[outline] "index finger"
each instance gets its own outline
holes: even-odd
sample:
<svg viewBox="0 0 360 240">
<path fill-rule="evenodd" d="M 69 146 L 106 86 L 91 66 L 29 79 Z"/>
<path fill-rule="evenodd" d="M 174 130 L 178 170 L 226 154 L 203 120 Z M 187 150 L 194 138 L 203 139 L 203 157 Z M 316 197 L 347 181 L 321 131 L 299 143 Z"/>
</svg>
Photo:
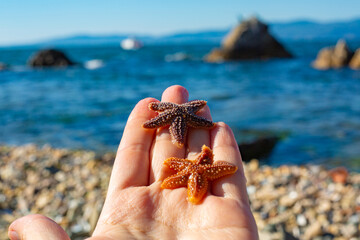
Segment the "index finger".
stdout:
<svg viewBox="0 0 360 240">
<path fill-rule="evenodd" d="M 146 120 L 155 116 L 154 112 L 149 110 L 148 106 L 150 102 L 159 101 L 153 98 L 147 98 L 140 101 L 134 108 L 128 119 L 117 153 L 112 172 L 109 185 L 109 191 L 116 189 L 120 190 L 130 186 L 143 186 L 148 185 L 148 176 L 150 161 L 150 150 L 154 136 L 156 130 L 143 128 L 142 125 Z"/>
</svg>

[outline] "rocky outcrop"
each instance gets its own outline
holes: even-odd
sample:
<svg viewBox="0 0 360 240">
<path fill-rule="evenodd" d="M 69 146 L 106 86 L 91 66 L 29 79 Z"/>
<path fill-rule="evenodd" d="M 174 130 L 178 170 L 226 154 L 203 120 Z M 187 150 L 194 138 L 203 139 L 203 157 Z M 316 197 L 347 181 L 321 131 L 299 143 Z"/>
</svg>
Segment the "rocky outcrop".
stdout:
<svg viewBox="0 0 360 240">
<path fill-rule="evenodd" d="M 206 56 L 205 60 L 209 62 L 215 62 L 231 60 L 259 59 L 276 58 L 288 58 L 293 56 L 268 32 L 268 26 L 256 18 L 254 17 L 247 20 L 243 21 L 228 34 L 223 41 L 221 48 L 214 49 L 211 53 Z"/>
<path fill-rule="evenodd" d="M 349 67 L 353 69 L 360 69 L 360 48 L 358 49 L 357 49 L 351 60 L 349 64 Z"/>
<path fill-rule="evenodd" d="M 52 49 L 48 49 L 46 50 L 42 50 L 36 53 L 29 61 L 29 65 L 33 67 L 64 67 L 74 65 L 74 63 L 62 52 L 58 50 Z"/>
<path fill-rule="evenodd" d="M 263 137 L 265 138 L 260 138 L 252 142 L 248 142 L 239 144 L 239 147 L 243 161 L 249 161 L 252 159 L 260 159 L 265 158 L 269 156 L 279 139 L 278 137 Z"/>
<path fill-rule="evenodd" d="M 313 67 L 317 69 L 324 70 L 332 68 L 340 68 L 348 65 L 352 56 L 353 56 L 353 52 L 349 49 L 345 41 L 343 40 L 339 40 L 336 45 L 335 47 L 327 47 L 320 50 L 315 61 L 313 63 Z"/>
</svg>

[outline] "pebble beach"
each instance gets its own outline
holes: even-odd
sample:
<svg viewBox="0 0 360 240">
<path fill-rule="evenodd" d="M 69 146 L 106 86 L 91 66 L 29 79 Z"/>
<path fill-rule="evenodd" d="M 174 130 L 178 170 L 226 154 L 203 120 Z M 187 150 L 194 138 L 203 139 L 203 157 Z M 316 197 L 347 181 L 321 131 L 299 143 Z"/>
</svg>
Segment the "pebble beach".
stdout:
<svg viewBox="0 0 360 240">
<path fill-rule="evenodd" d="M 91 234 L 97 222 L 105 197 L 115 153 L 98 154 L 92 151 L 56 149 L 46 145 L 41 147 L 31 144 L 17 147 L 7 146 L 0 146 L 0 239 L 7 239 L 7 229 L 10 223 L 21 216 L 33 213 L 43 214 L 51 218 L 63 227 L 72 239 L 83 239 Z M 258 227 L 260 238 L 265 240 L 288 239 L 314 239 L 355 240 L 360 239 L 360 173 L 340 171 L 340 177 L 334 171 L 318 165 L 290 166 L 271 167 L 260 164 L 256 159 L 244 164 L 247 181 L 247 188 L 252 209 Z"/>
</svg>

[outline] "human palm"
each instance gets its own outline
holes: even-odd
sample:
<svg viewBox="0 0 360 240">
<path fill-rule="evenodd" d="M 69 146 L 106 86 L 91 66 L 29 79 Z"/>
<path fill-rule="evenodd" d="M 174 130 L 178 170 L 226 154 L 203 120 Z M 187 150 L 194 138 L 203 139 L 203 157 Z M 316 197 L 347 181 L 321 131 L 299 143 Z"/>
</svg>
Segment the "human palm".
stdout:
<svg viewBox="0 0 360 240">
<path fill-rule="evenodd" d="M 112 209 L 107 211 L 105 219 L 100 221 L 92 239 L 104 239 L 105 236 L 109 239 L 149 239 L 147 238 L 159 239 L 257 239 L 257 235 L 256 228 L 252 220 L 252 215 L 248 207 L 243 205 L 236 200 L 211 196 L 207 196 L 201 205 L 193 205 L 186 201 L 186 189 L 177 189 L 169 191 L 161 190 L 159 183 L 155 183 L 147 187 L 139 187 L 122 190 L 117 197 L 113 199 Z"/>
<path fill-rule="evenodd" d="M 173 144 L 167 127 L 156 130 L 142 128 L 143 123 L 156 115 L 156 113 L 148 109 L 148 104 L 157 100 L 152 98 L 148 98 L 141 101 L 136 105 L 129 118 L 116 156 L 105 203 L 96 228 L 90 240 L 105 239 L 111 240 L 120 239 L 230 239 L 258 239 L 256 224 L 251 213 L 246 192 L 245 179 L 238 147 L 230 128 L 223 123 L 217 123 L 213 129 L 189 129 L 187 141 L 182 149 Z M 220 160 L 228 162 L 238 166 L 239 170 L 233 175 L 218 180 L 209 185 L 209 190 L 203 201 L 196 205 L 188 202 L 186 198 L 187 194 L 187 188 L 165 189 L 160 188 L 162 180 L 174 172 L 162 164 L 166 158 L 173 157 L 195 159 L 204 144 L 212 148 L 214 155 L 214 161 Z M 162 101 L 181 103 L 188 101 L 188 92 L 181 86 L 172 86 L 165 90 L 162 97 Z M 211 119 L 210 111 L 207 106 L 198 112 L 199 115 Z M 20 224 L 15 222 L 13 228 L 23 231 Z M 58 239 L 68 239 L 55 230 L 54 235 L 58 234 Z"/>
</svg>

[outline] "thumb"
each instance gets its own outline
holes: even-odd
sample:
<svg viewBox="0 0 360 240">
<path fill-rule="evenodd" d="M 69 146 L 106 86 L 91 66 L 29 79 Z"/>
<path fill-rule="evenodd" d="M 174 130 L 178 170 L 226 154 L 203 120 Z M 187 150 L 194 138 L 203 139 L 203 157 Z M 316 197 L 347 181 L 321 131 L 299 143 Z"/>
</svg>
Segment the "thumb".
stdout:
<svg viewBox="0 0 360 240">
<path fill-rule="evenodd" d="M 13 222 L 9 227 L 8 231 L 8 235 L 11 240 L 27 240 L 36 239 L 43 240 L 47 239 L 60 240 L 71 240 L 66 233 L 61 227 L 61 226 L 56 223 L 51 219 L 39 214 L 35 214 L 33 215 L 29 215 L 18 219 Z"/>
</svg>

